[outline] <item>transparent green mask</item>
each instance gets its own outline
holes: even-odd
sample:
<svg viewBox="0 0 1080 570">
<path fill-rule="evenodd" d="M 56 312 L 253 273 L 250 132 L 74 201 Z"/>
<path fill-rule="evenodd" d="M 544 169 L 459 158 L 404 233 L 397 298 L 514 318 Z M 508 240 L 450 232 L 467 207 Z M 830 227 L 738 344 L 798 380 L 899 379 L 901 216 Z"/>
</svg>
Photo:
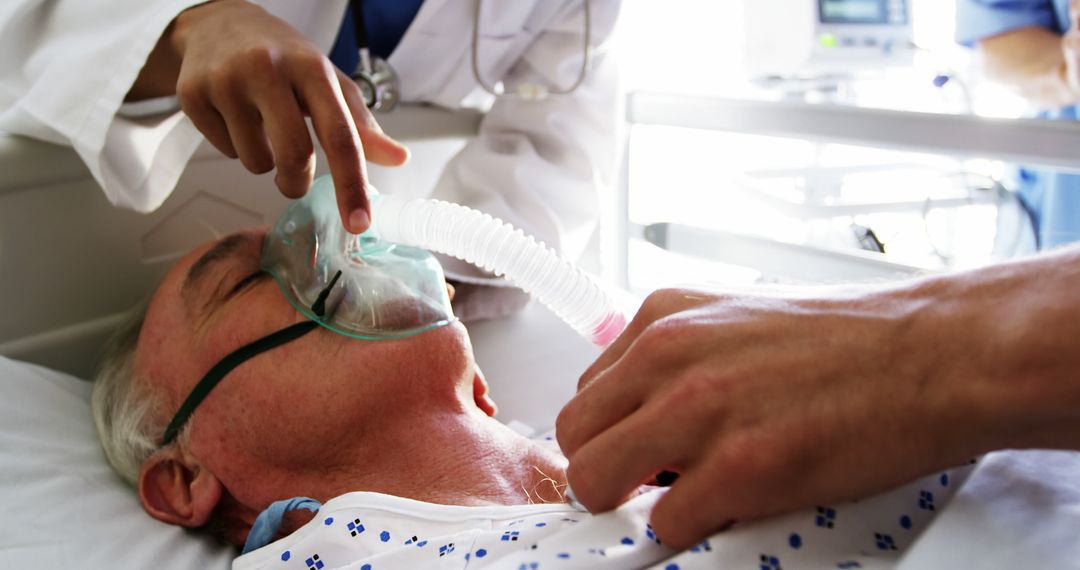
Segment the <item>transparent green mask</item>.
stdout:
<svg viewBox="0 0 1080 570">
<path fill-rule="evenodd" d="M 291 304 L 310 319 L 335 332 L 358 339 L 376 340 L 408 337 L 455 321 L 441 266 L 431 253 L 421 249 L 385 242 L 367 232 L 358 236 L 348 233 L 341 224 L 333 188 L 327 176 L 316 181 L 308 195 L 292 204 L 286 209 L 264 242 L 261 267 L 275 278 Z M 312 309 L 321 293 L 325 295 L 323 317 Z"/>
</svg>

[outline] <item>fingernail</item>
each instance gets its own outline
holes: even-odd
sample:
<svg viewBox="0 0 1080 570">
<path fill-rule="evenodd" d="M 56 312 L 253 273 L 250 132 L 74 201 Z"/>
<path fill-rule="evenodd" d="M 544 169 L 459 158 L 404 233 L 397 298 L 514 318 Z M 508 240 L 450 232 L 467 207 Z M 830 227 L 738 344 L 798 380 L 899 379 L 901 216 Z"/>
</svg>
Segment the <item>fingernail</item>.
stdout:
<svg viewBox="0 0 1080 570">
<path fill-rule="evenodd" d="M 351 213 L 349 218 L 350 228 L 353 233 L 360 234 L 367 230 L 370 224 L 370 218 L 368 213 L 362 209 L 356 209 Z"/>
</svg>

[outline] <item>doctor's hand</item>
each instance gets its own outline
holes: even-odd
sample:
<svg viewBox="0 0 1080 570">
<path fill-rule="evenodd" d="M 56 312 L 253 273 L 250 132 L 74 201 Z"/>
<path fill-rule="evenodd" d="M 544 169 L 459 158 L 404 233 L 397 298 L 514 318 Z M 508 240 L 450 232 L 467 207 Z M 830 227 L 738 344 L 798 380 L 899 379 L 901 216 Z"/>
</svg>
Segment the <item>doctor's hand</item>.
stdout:
<svg viewBox="0 0 1080 570">
<path fill-rule="evenodd" d="M 568 480 L 578 499 L 593 513 L 613 509 L 664 470 L 679 475 L 652 513 L 652 527 L 666 545 L 684 549 L 735 522 L 866 496 L 938 469 L 962 463 L 977 452 L 964 437 L 973 426 L 956 420 L 965 419 L 952 369 L 941 362 L 970 355 L 950 354 L 952 330 L 922 321 L 918 303 L 896 295 L 873 293 L 821 299 L 739 296 L 684 290 L 667 290 L 651 294 L 626 330 L 581 377 L 578 394 L 562 411 L 557 422 L 558 441 L 569 460 Z M 911 358 L 929 345 L 929 358 Z"/>
<path fill-rule="evenodd" d="M 178 15 L 154 51 L 128 98 L 176 93 L 182 109 L 209 141 L 226 156 L 239 159 L 248 170 L 259 175 L 276 168 L 275 182 L 282 194 L 293 199 L 303 196 L 312 185 L 316 157 L 305 119 L 310 116 L 317 137 L 325 151 L 335 187 L 343 225 L 356 234 L 366 229 L 370 222 L 370 207 L 367 200 L 365 158 L 381 165 L 400 165 L 408 159 L 408 149 L 385 134 L 372 117 L 355 82 L 335 68 L 323 53 L 290 25 L 247 0 L 214 0 L 189 9 Z"/>
</svg>

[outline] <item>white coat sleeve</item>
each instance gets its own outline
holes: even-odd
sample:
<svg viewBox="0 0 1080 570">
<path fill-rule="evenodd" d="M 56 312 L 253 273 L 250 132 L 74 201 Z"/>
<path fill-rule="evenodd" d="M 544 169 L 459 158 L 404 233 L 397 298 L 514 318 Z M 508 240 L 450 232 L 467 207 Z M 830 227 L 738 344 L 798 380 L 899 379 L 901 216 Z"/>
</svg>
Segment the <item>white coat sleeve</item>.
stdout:
<svg viewBox="0 0 1080 570">
<path fill-rule="evenodd" d="M 117 118 L 117 112 L 160 36 L 179 12 L 207 0 L 110 0 L 106 3 L 89 0 L 6 0 L 0 10 L 0 125 L 0 130 L 73 147 L 112 203 L 141 211 L 154 210 L 172 189 L 182 169 L 201 139 L 197 131 L 177 113 L 151 121 Z"/>
<path fill-rule="evenodd" d="M 600 189 L 612 182 L 617 154 L 618 85 L 615 60 L 608 47 L 619 9 L 619 0 L 592 0 L 591 63 L 585 82 L 571 95 L 553 95 L 540 102 L 498 98 L 482 122 L 478 134 L 445 168 L 432 197 L 475 207 L 516 226 L 574 261 L 583 253 L 598 223 Z M 582 64 L 584 33 L 584 12 L 582 0 L 566 1 L 547 26 L 537 34 L 521 58 L 512 65 L 502 79 L 509 89 L 527 82 L 562 87 L 574 83 Z M 455 308 L 464 319 L 500 316 L 521 307 L 528 299 L 519 291 L 462 261 L 443 258 L 448 275 L 467 286 L 459 288 L 460 299 L 455 299 Z M 493 84 L 499 77 L 485 78 Z"/>
<path fill-rule="evenodd" d="M 73 147 L 112 204 L 142 212 L 155 210 L 168 197 L 203 137 L 183 113 L 176 111 L 150 118 L 132 119 L 119 113 L 125 97 L 157 42 L 172 21 L 181 11 L 209 0 L 4 0 L 0 5 L 0 130 Z M 346 0 L 323 0 L 299 3 L 288 0 L 259 0 L 258 4 L 290 23 L 321 48 L 328 50 L 339 25 Z"/>
</svg>

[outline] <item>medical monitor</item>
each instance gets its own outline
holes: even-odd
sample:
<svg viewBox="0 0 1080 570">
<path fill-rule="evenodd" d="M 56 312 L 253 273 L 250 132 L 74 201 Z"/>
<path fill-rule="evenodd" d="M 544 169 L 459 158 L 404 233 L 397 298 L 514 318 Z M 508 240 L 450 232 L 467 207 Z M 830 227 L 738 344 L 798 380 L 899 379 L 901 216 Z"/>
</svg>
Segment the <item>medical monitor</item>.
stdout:
<svg viewBox="0 0 1080 570">
<path fill-rule="evenodd" d="M 913 53 L 913 35 L 910 6 L 912 0 L 743 0 L 745 24 L 745 70 L 750 78 L 843 76 L 865 71 L 910 64 Z"/>
<path fill-rule="evenodd" d="M 818 0 L 819 14 L 819 22 L 824 25 L 837 24 L 861 24 L 894 25 L 902 26 L 907 24 L 908 17 L 906 0 Z"/>
</svg>

